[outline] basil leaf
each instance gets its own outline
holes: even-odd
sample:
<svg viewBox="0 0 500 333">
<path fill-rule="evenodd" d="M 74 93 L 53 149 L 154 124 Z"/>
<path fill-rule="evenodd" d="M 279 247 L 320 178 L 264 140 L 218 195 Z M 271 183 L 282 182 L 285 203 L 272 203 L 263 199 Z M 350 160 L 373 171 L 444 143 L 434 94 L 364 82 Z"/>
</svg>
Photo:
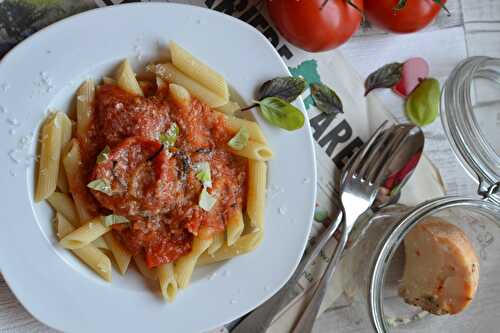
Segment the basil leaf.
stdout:
<svg viewBox="0 0 500 333">
<path fill-rule="evenodd" d="M 107 195 L 111 195 L 112 193 L 111 185 L 108 180 L 102 179 L 97 179 L 92 181 L 87 184 L 87 187 L 100 192 L 107 194 Z"/>
<path fill-rule="evenodd" d="M 311 95 L 313 99 L 314 103 L 319 110 L 327 114 L 334 114 L 343 113 L 343 105 L 341 100 L 336 93 L 332 89 L 325 85 L 321 83 L 314 83 L 310 85 L 311 91 Z"/>
<path fill-rule="evenodd" d="M 202 209 L 206 211 L 210 211 L 213 207 L 215 204 L 217 200 L 215 196 L 211 195 L 204 187 L 200 194 L 199 198 L 199 202 L 198 204 Z"/>
<path fill-rule="evenodd" d="M 110 149 L 110 148 L 107 144 L 105 147 L 98 156 L 96 161 L 97 163 L 101 163 L 106 161 L 109 159 Z"/>
<path fill-rule="evenodd" d="M 228 143 L 228 146 L 235 150 L 241 150 L 245 148 L 248 143 L 249 137 L 249 132 L 247 128 L 243 126 L 242 126 L 238 132 L 232 137 Z"/>
<path fill-rule="evenodd" d="M 305 118 L 302 112 L 294 106 L 282 99 L 277 97 L 268 97 L 256 103 L 260 105 L 261 112 L 266 121 L 273 125 L 290 131 L 298 129 L 304 126 Z"/>
<path fill-rule="evenodd" d="M 372 73 L 368 76 L 365 82 L 365 96 L 369 94 L 373 90 L 379 88 L 391 88 L 395 85 L 401 80 L 402 75 L 403 63 L 391 63 L 384 66 Z"/>
<path fill-rule="evenodd" d="M 104 216 L 103 223 L 106 227 L 110 227 L 111 225 L 116 224 L 130 223 L 130 221 L 125 217 L 118 215 L 106 215 L 108 216 Z"/>
<path fill-rule="evenodd" d="M 170 127 L 165 133 L 160 135 L 160 141 L 165 147 L 170 148 L 168 147 L 173 147 L 175 144 L 180 131 L 178 125 L 174 122 L 173 122 Z"/>
<path fill-rule="evenodd" d="M 196 178 L 202 183 L 205 188 L 210 188 L 212 185 L 210 166 L 208 162 L 199 162 L 201 163 L 196 163 L 193 167 L 196 172 Z"/>
<path fill-rule="evenodd" d="M 278 97 L 289 102 L 291 102 L 303 93 L 307 86 L 307 82 L 303 78 L 299 77 L 280 77 L 267 81 L 260 87 L 258 95 L 259 101 L 268 97 Z"/>
</svg>

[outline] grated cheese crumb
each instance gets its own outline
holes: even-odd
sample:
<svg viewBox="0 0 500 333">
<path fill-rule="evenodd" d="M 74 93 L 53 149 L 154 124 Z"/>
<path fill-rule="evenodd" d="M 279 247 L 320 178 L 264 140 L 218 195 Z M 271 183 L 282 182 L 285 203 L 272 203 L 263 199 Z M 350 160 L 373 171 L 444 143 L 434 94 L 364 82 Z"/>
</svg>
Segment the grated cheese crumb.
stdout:
<svg viewBox="0 0 500 333">
<path fill-rule="evenodd" d="M 15 126 L 19 126 L 20 123 L 19 122 L 16 118 L 7 118 L 7 121 L 10 125 Z"/>
</svg>

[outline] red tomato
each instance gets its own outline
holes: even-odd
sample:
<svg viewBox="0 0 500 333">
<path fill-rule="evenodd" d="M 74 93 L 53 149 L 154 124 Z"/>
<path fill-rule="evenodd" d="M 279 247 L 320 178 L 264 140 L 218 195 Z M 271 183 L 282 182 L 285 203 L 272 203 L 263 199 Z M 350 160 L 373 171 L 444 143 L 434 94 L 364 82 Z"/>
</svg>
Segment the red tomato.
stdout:
<svg viewBox="0 0 500 333">
<path fill-rule="evenodd" d="M 327 50 L 335 48 L 346 42 L 356 31 L 360 25 L 362 18 L 363 0 L 303 0 L 299 1 L 293 0 L 268 0 L 267 3 L 268 10 L 271 18 L 282 35 L 291 43 L 305 50 L 315 52 Z M 353 5 L 349 4 L 351 1 Z"/>
<path fill-rule="evenodd" d="M 400 0 L 364 0 L 365 14 L 369 22 L 386 30 L 398 33 L 411 33 L 422 29 L 433 21 L 443 7 L 434 0 L 408 0 L 404 7 L 398 10 L 394 10 Z M 440 0 L 443 6 L 447 0 Z"/>
</svg>

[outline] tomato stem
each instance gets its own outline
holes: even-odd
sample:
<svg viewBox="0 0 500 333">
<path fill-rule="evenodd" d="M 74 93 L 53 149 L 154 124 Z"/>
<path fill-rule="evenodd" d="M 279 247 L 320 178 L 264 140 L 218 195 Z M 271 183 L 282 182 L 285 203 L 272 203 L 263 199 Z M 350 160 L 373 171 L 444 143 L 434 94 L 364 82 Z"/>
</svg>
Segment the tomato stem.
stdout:
<svg viewBox="0 0 500 333">
<path fill-rule="evenodd" d="M 352 7 L 358 11 L 363 18 L 364 18 L 363 12 L 356 4 L 351 1 L 353 0 L 347 0 L 348 5 L 352 6 Z"/>
<path fill-rule="evenodd" d="M 402 10 L 406 5 L 407 4 L 407 0 L 399 0 L 395 7 L 393 9 L 394 14 L 398 11 Z"/>
<path fill-rule="evenodd" d="M 355 9 L 364 17 L 363 12 L 357 5 L 352 2 L 352 0 L 346 0 L 347 4 L 351 6 Z M 325 0 L 320 7 L 320 10 L 324 10 L 323 9 L 329 1 L 330 0 Z"/>
<path fill-rule="evenodd" d="M 446 11 L 447 15 L 447 16 L 451 16 L 451 12 L 448 9 L 442 2 L 442 0 L 432 0 L 436 3 L 444 10 Z"/>
</svg>

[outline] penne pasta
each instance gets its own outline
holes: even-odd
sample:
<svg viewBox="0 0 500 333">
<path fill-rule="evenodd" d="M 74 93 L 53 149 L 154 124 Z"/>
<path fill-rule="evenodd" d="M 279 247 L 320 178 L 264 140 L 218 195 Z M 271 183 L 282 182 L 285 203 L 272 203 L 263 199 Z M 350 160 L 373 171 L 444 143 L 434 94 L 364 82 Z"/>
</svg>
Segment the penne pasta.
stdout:
<svg viewBox="0 0 500 333">
<path fill-rule="evenodd" d="M 53 113 L 48 119 L 42 127 L 41 136 L 41 149 L 37 183 L 35 195 L 35 201 L 38 202 L 49 197 L 55 191 L 59 172 L 61 148 L 61 133 L 62 135 L 61 116 L 59 113 Z"/>
<path fill-rule="evenodd" d="M 75 206 L 73 201 L 71 197 L 67 194 L 58 192 L 54 192 L 51 196 L 46 199 L 52 207 L 56 210 L 56 212 L 60 213 L 75 227 L 79 227 L 79 220 Z"/>
<path fill-rule="evenodd" d="M 269 160 L 273 157 L 273 153 L 271 149 L 265 144 L 249 140 L 243 149 L 239 150 L 231 149 L 231 152 L 236 155 L 244 157 L 251 160 L 261 161 L 265 161 Z"/>
<path fill-rule="evenodd" d="M 174 271 L 174 265 L 171 263 L 161 264 L 157 269 L 157 276 L 159 281 L 161 292 L 165 300 L 166 300 L 170 303 L 174 301 L 176 296 L 178 287 Z"/>
<path fill-rule="evenodd" d="M 170 51 L 173 65 L 188 76 L 223 98 L 228 101 L 229 97 L 229 93 L 227 84 L 223 76 L 216 72 L 207 65 L 202 62 L 189 53 L 189 52 L 174 42 L 170 42 Z"/>
<path fill-rule="evenodd" d="M 150 280 L 157 280 L 158 278 L 158 272 L 156 268 L 150 269 L 145 262 L 142 254 L 133 255 L 134 261 L 140 273 L 145 277 Z"/>
<path fill-rule="evenodd" d="M 236 256 L 242 255 L 252 251 L 259 245 L 262 240 L 264 235 L 263 231 L 257 231 L 240 237 L 231 247 L 225 244 L 216 252 L 212 255 L 205 253 L 200 256 L 197 262 L 200 266 L 214 263 L 230 259 Z"/>
<path fill-rule="evenodd" d="M 79 217 L 80 225 L 84 223 L 85 221 L 89 221 L 92 217 L 92 216 L 81 199 L 79 197 L 77 194 L 73 194 L 73 200 Z"/>
<path fill-rule="evenodd" d="M 218 107 L 226 104 L 228 100 L 214 93 L 196 81 L 187 76 L 170 63 L 166 63 L 164 64 L 148 65 L 147 69 L 153 72 L 163 80 L 183 86 L 194 96 L 204 103 L 211 107 Z"/>
<path fill-rule="evenodd" d="M 228 103 L 219 107 L 215 108 L 215 110 L 223 113 L 230 116 L 234 115 L 235 112 L 241 109 L 240 105 L 238 103 L 231 101 L 228 102 Z"/>
<path fill-rule="evenodd" d="M 105 76 L 105 77 L 102 78 L 102 80 L 103 84 L 107 84 L 116 85 L 116 80 L 110 77 Z"/>
<path fill-rule="evenodd" d="M 102 217 L 99 216 L 87 222 L 77 229 L 60 240 L 60 245 L 63 247 L 69 249 L 76 249 L 81 248 L 89 244 L 106 233 L 110 231 L 110 228 L 105 226 L 102 222 Z"/>
<path fill-rule="evenodd" d="M 92 242 L 92 245 L 99 249 L 105 250 L 109 250 L 109 248 L 103 238 L 104 237 L 100 237 L 98 238 Z"/>
<path fill-rule="evenodd" d="M 72 133 L 72 122 L 66 114 L 61 113 L 61 156 L 65 156 L 68 151 L 69 147 L 69 142 L 71 141 Z M 69 189 L 66 173 L 63 164 L 63 160 L 64 159 L 60 158 L 59 172 L 57 182 L 57 187 L 61 192 L 68 193 Z"/>
<path fill-rule="evenodd" d="M 258 230 L 263 230 L 264 224 L 265 191 L 266 188 L 267 166 L 264 162 L 260 161 L 248 160 L 248 182 L 247 205 L 247 213 L 252 227 Z"/>
<path fill-rule="evenodd" d="M 245 227 L 244 222 L 243 215 L 241 209 L 238 209 L 229 219 L 226 226 L 226 242 L 228 246 L 232 246 L 240 237 Z M 208 254 L 213 254 L 212 252 Z"/>
<path fill-rule="evenodd" d="M 111 232 L 107 232 L 102 236 L 108 248 L 112 253 L 119 270 L 122 275 L 125 274 L 131 260 L 131 256 L 129 252 L 124 248 L 124 246 L 117 241 Z"/>
<path fill-rule="evenodd" d="M 212 254 L 216 252 L 224 243 L 224 238 L 225 240 L 224 233 L 225 232 L 219 232 L 215 234 L 214 235 L 212 244 L 208 247 L 207 252 L 207 253 Z"/>
<path fill-rule="evenodd" d="M 82 248 L 72 250 L 73 253 L 83 262 L 87 265 L 106 281 L 111 282 L 112 279 L 111 274 L 111 262 L 109 258 L 103 253 L 98 249 L 92 245 L 88 245 Z M 65 218 L 62 214 L 58 213 L 56 216 L 57 230 L 57 236 L 61 239 L 72 233 L 75 229 Z"/>
<path fill-rule="evenodd" d="M 73 139 L 69 144 L 70 145 L 69 150 L 65 157 L 63 159 L 63 164 L 67 175 L 69 187 L 72 194 L 73 199 L 76 210 L 78 214 L 80 223 L 90 220 L 92 217 L 79 195 L 77 182 L 79 181 L 80 177 L 80 167 L 81 163 L 80 148 L 77 140 Z"/>
<path fill-rule="evenodd" d="M 247 128 L 249 135 L 250 140 L 261 143 L 266 144 L 267 141 L 259 125 L 255 122 L 244 119 L 231 116 L 225 116 L 225 124 L 231 131 L 235 133 L 239 131 L 243 127 Z"/>
<path fill-rule="evenodd" d="M 198 236 L 194 238 L 191 251 L 190 253 L 178 259 L 175 263 L 175 275 L 178 287 L 182 289 L 187 287 L 191 278 L 192 273 L 198 259 L 201 254 L 206 251 L 211 244 L 214 238 L 204 239 Z"/>
<path fill-rule="evenodd" d="M 119 66 L 116 75 L 115 80 L 116 78 L 116 84 L 122 89 L 132 94 L 142 96 L 144 95 L 136 78 L 135 74 L 130 65 L 129 61 L 126 58 Z"/>
<path fill-rule="evenodd" d="M 85 138 L 87 132 L 91 122 L 92 116 L 93 105 L 93 101 L 95 97 L 95 85 L 93 80 L 86 80 L 80 87 L 77 92 L 76 103 L 77 127 L 77 137 L 81 138 Z"/>
<path fill-rule="evenodd" d="M 169 84 L 169 92 L 174 101 L 179 105 L 184 106 L 189 105 L 191 102 L 191 98 L 190 94 L 187 89 L 186 90 L 183 86 L 176 84 L 173 83 Z"/>
<path fill-rule="evenodd" d="M 35 201 L 46 199 L 56 212 L 57 234 L 60 246 L 69 250 L 106 281 L 111 281 L 111 269 L 113 258 L 120 273 L 125 274 L 133 257 L 127 248 L 136 248 L 138 254 L 133 256 L 137 269 L 146 279 L 158 282 L 163 298 L 169 302 L 174 301 L 178 290 L 188 287 L 195 267 L 220 261 L 252 251 L 263 240 L 265 195 L 267 168 L 266 161 L 274 156 L 261 129 L 256 122 L 234 117 L 241 105 L 231 100 L 228 85 L 222 76 L 177 44 L 171 43 L 171 63 L 153 64 L 147 66 L 148 76 L 137 77 L 128 60 L 121 61 L 113 77 L 103 77 L 99 84 L 116 85 L 133 96 L 108 89 L 100 89 L 96 102 L 96 86 L 93 80 L 85 80 L 76 92 L 76 105 L 72 119 L 60 112 L 51 113 L 41 128 L 41 154 L 35 193 Z M 206 162 L 195 156 L 196 167 L 194 175 L 204 187 L 193 202 L 190 191 L 172 194 L 176 200 L 190 202 L 180 208 L 171 208 L 162 195 L 151 184 L 163 170 L 163 161 L 155 158 L 167 148 L 173 155 L 179 146 L 184 150 L 206 154 L 195 143 L 209 141 L 213 135 L 232 139 L 228 145 L 211 147 L 209 153 L 230 152 L 248 160 L 248 169 L 243 159 L 235 158 L 232 164 L 208 155 Z M 193 214 L 189 224 L 173 222 L 167 233 L 153 226 L 162 221 L 164 211 L 169 210 L 169 219 L 193 208 L 209 212 L 215 203 L 231 209 L 213 214 L 220 219 L 207 227 L 204 215 Z M 191 251 L 172 262 L 150 269 L 146 263 L 144 253 L 154 260 L 155 256 L 166 256 L 165 251 L 183 251 L 191 238 L 176 238 L 171 235 L 183 235 L 195 225 L 201 225 L 191 244 Z M 146 126 L 159 124 L 159 117 L 175 119 L 177 127 L 154 136 L 160 141 L 156 147 L 143 139 L 142 122 Z M 210 188 L 218 192 L 218 187 L 234 174 L 244 175 L 247 168 L 247 178 L 241 181 L 232 196 L 213 196 Z M 200 131 L 198 142 L 191 142 L 185 127 L 198 122 L 211 128 L 217 125 L 220 132 Z M 235 204 L 247 199 L 244 211 Z M 236 172 L 219 172 L 221 165 Z M 147 96 L 155 101 L 149 103 L 138 96 Z M 115 103 L 108 108 L 93 108 L 104 104 Z M 183 172 L 189 163 L 181 159 Z M 118 227 L 109 227 L 116 223 L 131 223 Z M 220 113 L 204 114 L 210 108 Z M 94 117 L 99 128 L 95 131 L 93 123 Z M 203 102 L 203 113 L 196 109 Z M 168 144 L 177 140 L 176 146 Z M 242 188 L 247 188 L 247 193 L 242 193 Z"/>
</svg>

